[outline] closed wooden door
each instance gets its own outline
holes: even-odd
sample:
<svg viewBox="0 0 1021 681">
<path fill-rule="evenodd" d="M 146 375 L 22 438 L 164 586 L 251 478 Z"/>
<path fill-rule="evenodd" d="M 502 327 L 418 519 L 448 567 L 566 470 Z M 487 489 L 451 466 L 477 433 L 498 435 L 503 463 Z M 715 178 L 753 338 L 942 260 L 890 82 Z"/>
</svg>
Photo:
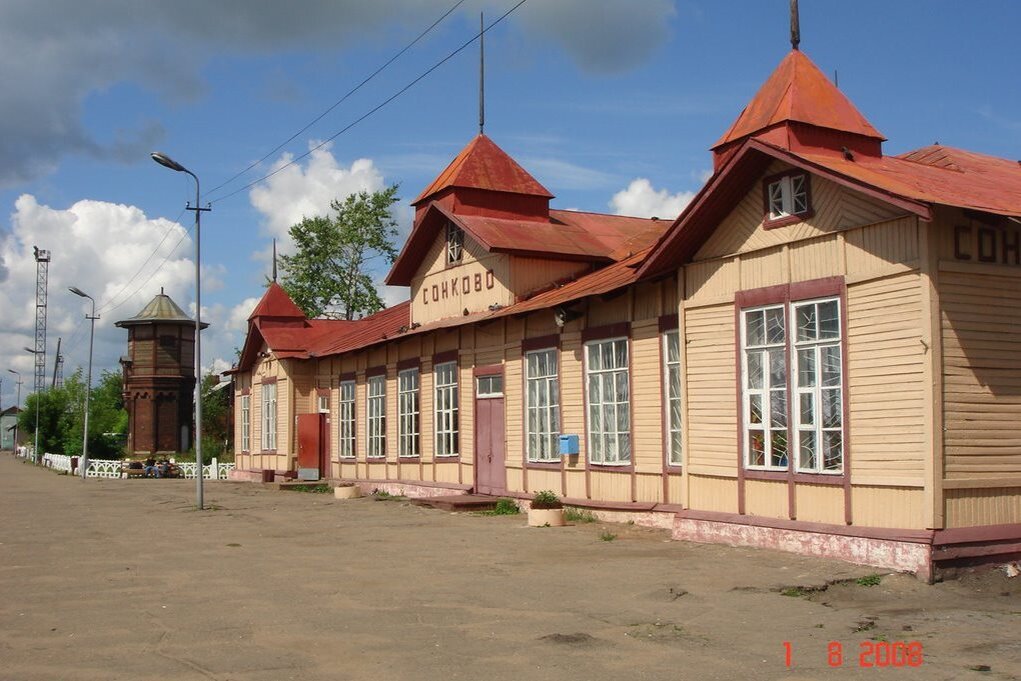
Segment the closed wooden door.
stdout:
<svg viewBox="0 0 1021 681">
<path fill-rule="evenodd" d="M 322 434 L 325 415 L 317 413 L 299 415 L 297 421 L 298 449 L 298 478 L 304 480 L 316 480 L 320 478 L 320 463 L 322 455 Z"/>
<path fill-rule="evenodd" d="M 476 490 L 480 494 L 498 495 L 506 493 L 504 403 L 502 374 L 476 376 L 475 431 Z"/>
</svg>

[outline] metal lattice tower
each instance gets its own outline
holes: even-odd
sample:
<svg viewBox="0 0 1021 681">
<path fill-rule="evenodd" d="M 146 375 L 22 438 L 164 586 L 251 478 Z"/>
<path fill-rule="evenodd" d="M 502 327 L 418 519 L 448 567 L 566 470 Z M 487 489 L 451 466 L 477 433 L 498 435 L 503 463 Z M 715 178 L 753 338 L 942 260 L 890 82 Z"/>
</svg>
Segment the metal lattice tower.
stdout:
<svg viewBox="0 0 1021 681">
<path fill-rule="evenodd" d="M 46 360 L 45 356 L 46 348 L 47 302 L 48 278 L 48 267 L 50 260 L 50 252 L 34 246 L 34 252 L 37 265 L 36 307 L 35 362 L 35 393 L 40 393 L 45 389 L 46 369 Z"/>
</svg>

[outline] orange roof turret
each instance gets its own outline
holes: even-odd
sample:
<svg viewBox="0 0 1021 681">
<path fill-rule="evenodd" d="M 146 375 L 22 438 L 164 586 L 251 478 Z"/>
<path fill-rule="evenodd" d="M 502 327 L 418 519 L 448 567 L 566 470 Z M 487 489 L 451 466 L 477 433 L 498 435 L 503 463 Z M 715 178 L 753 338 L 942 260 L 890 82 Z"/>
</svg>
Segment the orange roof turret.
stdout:
<svg viewBox="0 0 1021 681">
<path fill-rule="evenodd" d="M 446 168 L 411 204 L 416 205 L 446 189 L 455 188 L 477 189 L 535 196 L 550 199 L 553 195 L 506 153 L 484 134 L 479 134 L 464 148 Z"/>
<path fill-rule="evenodd" d="M 782 61 L 723 136 L 712 147 L 717 157 L 717 167 L 747 138 L 754 136 L 776 145 L 794 150 L 811 148 L 815 150 L 828 149 L 840 154 L 845 146 L 854 152 L 871 156 L 881 156 L 881 142 L 886 139 L 856 108 L 807 56 L 798 50 L 792 50 Z"/>
</svg>

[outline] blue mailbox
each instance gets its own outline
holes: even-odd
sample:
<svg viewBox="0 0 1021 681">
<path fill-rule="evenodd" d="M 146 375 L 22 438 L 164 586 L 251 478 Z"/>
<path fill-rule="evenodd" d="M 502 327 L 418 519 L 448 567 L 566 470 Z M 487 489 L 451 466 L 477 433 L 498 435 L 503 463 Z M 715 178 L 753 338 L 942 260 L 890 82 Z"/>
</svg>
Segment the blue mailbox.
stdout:
<svg viewBox="0 0 1021 681">
<path fill-rule="evenodd" d="M 559 453 L 562 455 L 575 455 L 579 454 L 579 436 L 575 434 L 573 435 L 559 435 Z"/>
</svg>

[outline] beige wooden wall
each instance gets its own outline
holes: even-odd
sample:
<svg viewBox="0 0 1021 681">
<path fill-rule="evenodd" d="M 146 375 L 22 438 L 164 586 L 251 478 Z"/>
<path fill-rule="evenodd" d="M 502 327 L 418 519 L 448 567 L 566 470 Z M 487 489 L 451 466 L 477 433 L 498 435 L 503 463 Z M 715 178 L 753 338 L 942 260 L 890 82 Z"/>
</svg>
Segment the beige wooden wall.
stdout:
<svg viewBox="0 0 1021 681">
<path fill-rule="evenodd" d="M 814 214 L 808 221 L 774 229 L 762 229 L 762 187 L 757 184 L 700 250 L 694 262 L 684 268 L 685 297 L 681 305 L 685 386 L 684 448 L 687 454 L 682 496 L 691 509 L 737 513 L 739 442 L 734 294 L 739 291 L 842 275 L 847 285 L 845 345 L 847 353 L 848 448 L 850 461 L 852 521 L 855 525 L 913 528 L 931 526 L 931 471 L 927 469 L 930 448 L 931 359 L 924 350 L 930 320 L 920 266 L 919 222 L 913 217 L 898 217 L 896 210 L 821 178 L 811 177 Z M 801 484 L 796 485 L 797 520 L 842 524 L 844 520 L 844 491 L 840 486 Z M 745 489 L 746 513 L 788 518 L 787 483 L 748 480 Z M 765 175 L 785 170 L 783 164 L 774 164 Z"/>
<path fill-rule="evenodd" d="M 939 329 L 942 341 L 943 369 L 941 378 L 944 415 L 944 444 L 943 489 L 947 527 L 960 527 L 1021 522 L 1021 274 L 1020 255 L 1009 247 L 1021 241 L 1021 224 L 972 215 L 947 208 L 939 213 L 934 227 L 938 255 Z M 980 229 L 984 241 L 978 244 Z"/>
<path fill-rule="evenodd" d="M 241 402 L 240 397 L 242 388 L 250 388 L 251 450 L 248 456 L 236 451 L 236 464 L 239 469 L 259 469 L 288 470 L 293 468 L 295 453 L 290 444 L 293 434 L 292 422 L 295 410 L 293 393 L 295 382 L 288 373 L 287 359 L 283 362 L 270 357 L 257 359 L 251 371 L 235 376 L 235 410 L 236 446 L 240 446 Z M 263 452 L 261 448 L 262 436 L 262 382 L 270 378 L 277 379 L 277 448 L 275 452 Z M 264 344 L 260 350 L 265 353 L 268 349 Z"/>
</svg>

